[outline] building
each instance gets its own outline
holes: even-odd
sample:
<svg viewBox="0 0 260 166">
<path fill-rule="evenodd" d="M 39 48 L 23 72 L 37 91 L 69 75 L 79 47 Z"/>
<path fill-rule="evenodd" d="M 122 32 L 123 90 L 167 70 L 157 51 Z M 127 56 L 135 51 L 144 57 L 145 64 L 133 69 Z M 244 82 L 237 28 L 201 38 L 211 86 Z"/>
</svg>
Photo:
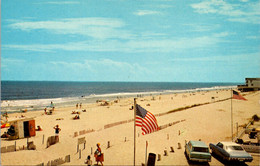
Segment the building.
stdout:
<svg viewBox="0 0 260 166">
<path fill-rule="evenodd" d="M 238 85 L 238 90 L 242 91 L 243 92 L 252 91 L 256 91 L 260 90 L 260 78 L 246 78 L 245 81 L 246 81 L 246 85 Z"/>
<path fill-rule="evenodd" d="M 22 119 L 18 119 L 10 121 L 9 120 L 10 125 L 13 125 L 14 126 L 15 134 L 15 138 L 20 138 L 18 139 L 22 138 L 34 136 L 36 135 L 35 128 L 35 120 L 32 118 L 24 118 Z"/>
</svg>

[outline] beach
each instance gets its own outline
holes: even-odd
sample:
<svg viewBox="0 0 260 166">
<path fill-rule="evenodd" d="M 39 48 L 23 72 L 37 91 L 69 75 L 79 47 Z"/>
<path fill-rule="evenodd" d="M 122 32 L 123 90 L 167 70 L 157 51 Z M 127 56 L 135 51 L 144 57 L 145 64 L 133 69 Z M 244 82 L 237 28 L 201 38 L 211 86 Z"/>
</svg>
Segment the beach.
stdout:
<svg viewBox="0 0 260 166">
<path fill-rule="evenodd" d="M 37 165 L 43 163 L 45 165 L 50 161 L 70 155 L 70 161 L 62 165 L 85 165 L 84 162 L 88 155 L 90 155 L 94 165 L 96 163 L 93 152 L 96 150 L 96 144 L 100 142 L 102 151 L 104 154 L 104 165 L 133 165 L 134 155 L 134 112 L 132 108 L 134 101 L 134 97 L 128 97 L 107 101 L 108 105 L 103 102 L 84 103 L 80 109 L 75 106 L 65 106 L 59 105 L 54 111 L 52 115 L 48 115 L 44 114 L 44 110 L 40 111 L 29 111 L 25 113 L 17 113 L 9 114 L 9 120 L 21 118 L 21 114 L 27 118 L 34 117 L 36 126 L 40 125 L 43 131 L 36 131 L 36 136 L 33 137 L 14 140 L 1 139 L 1 147 L 8 146 L 16 144 L 16 147 L 21 147 L 29 141 L 33 141 L 36 146 L 36 150 L 21 150 L 13 152 L 1 153 L 1 165 Z M 146 142 L 148 143 L 147 150 L 147 154 L 152 153 L 161 155 L 161 161 L 156 161 L 156 165 L 189 165 L 184 153 L 185 140 L 202 140 L 207 144 L 222 141 L 231 141 L 231 104 L 232 102 L 233 130 L 233 135 L 236 136 L 236 128 L 235 124 L 242 125 L 246 124 L 251 117 L 256 114 L 259 116 L 259 108 L 260 91 L 240 93 L 248 100 L 246 101 L 242 100 L 230 99 L 231 95 L 230 89 L 220 89 L 208 91 L 199 91 L 180 93 L 150 95 L 138 97 L 135 102 L 150 112 L 155 115 L 159 126 L 162 126 L 160 130 L 150 134 L 142 135 L 140 128 L 136 127 L 136 165 L 140 165 L 145 162 L 145 152 Z M 53 127 L 58 124 L 61 129 L 59 136 L 59 142 L 47 148 L 47 138 L 56 135 Z M 260 158 L 259 154 L 252 154 L 253 161 L 247 165 L 259 165 Z M 212 160 L 208 165 L 224 165 L 212 156 Z M 78 139 L 85 137 L 85 150 L 83 143 L 78 146 Z M 79 112 L 80 119 L 73 120 L 74 115 L 72 111 Z M 1 130 L 1 135 L 8 129 L 5 128 Z M 163 155 L 165 150 L 167 151 L 167 156 Z M 238 131 L 244 129 L 239 126 Z M 170 152 L 172 147 L 175 152 Z"/>
</svg>

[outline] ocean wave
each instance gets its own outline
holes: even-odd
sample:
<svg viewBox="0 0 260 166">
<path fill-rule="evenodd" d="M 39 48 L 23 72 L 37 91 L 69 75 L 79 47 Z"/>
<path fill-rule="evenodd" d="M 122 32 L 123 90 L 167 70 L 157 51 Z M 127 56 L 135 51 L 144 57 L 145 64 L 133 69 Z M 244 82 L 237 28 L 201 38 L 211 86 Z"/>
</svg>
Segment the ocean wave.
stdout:
<svg viewBox="0 0 260 166">
<path fill-rule="evenodd" d="M 72 106 L 76 104 L 77 103 L 93 103 L 97 100 L 111 100 L 119 98 L 132 97 L 138 97 L 138 95 L 146 96 L 153 95 L 167 94 L 176 93 L 185 93 L 189 92 L 206 91 L 225 89 L 234 89 L 237 87 L 235 86 L 216 86 L 212 87 L 198 88 L 193 89 L 173 90 L 163 90 L 144 92 L 124 92 L 120 93 L 98 94 L 92 94 L 87 96 L 69 97 L 58 98 L 40 99 L 17 100 L 3 100 L 1 101 L 1 105 L 2 111 L 13 112 L 18 112 L 21 110 L 26 109 L 29 111 L 33 111 L 42 110 L 46 107 L 52 102 L 54 103 L 55 107 L 66 106 Z"/>
</svg>

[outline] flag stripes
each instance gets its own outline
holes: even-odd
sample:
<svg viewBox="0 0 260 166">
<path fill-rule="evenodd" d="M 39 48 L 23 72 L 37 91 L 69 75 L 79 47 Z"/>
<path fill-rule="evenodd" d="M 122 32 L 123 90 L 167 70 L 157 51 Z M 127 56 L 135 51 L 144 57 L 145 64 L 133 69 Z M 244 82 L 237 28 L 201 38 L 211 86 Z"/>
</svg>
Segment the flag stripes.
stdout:
<svg viewBox="0 0 260 166">
<path fill-rule="evenodd" d="M 233 90 L 233 95 L 232 99 L 244 100 L 248 100 L 246 99 L 238 92 Z"/>
<path fill-rule="evenodd" d="M 138 105 L 136 105 L 136 126 L 141 127 L 141 128 L 143 132 L 143 134 L 148 134 L 153 132 L 159 130 L 159 125 L 158 127 L 157 121 L 154 115 L 140 106 Z"/>
</svg>

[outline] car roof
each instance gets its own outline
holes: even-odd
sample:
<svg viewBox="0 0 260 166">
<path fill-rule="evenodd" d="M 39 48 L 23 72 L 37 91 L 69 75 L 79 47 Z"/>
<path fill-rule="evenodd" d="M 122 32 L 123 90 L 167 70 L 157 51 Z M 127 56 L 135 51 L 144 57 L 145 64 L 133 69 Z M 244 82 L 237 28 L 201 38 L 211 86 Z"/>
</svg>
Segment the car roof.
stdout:
<svg viewBox="0 0 260 166">
<path fill-rule="evenodd" d="M 241 146 L 239 144 L 232 142 L 219 142 L 226 146 Z"/>
<path fill-rule="evenodd" d="M 208 149 L 208 147 L 204 142 L 200 141 L 192 141 L 191 139 L 190 143 L 193 145 L 191 146 L 200 147 L 207 147 Z"/>
</svg>

